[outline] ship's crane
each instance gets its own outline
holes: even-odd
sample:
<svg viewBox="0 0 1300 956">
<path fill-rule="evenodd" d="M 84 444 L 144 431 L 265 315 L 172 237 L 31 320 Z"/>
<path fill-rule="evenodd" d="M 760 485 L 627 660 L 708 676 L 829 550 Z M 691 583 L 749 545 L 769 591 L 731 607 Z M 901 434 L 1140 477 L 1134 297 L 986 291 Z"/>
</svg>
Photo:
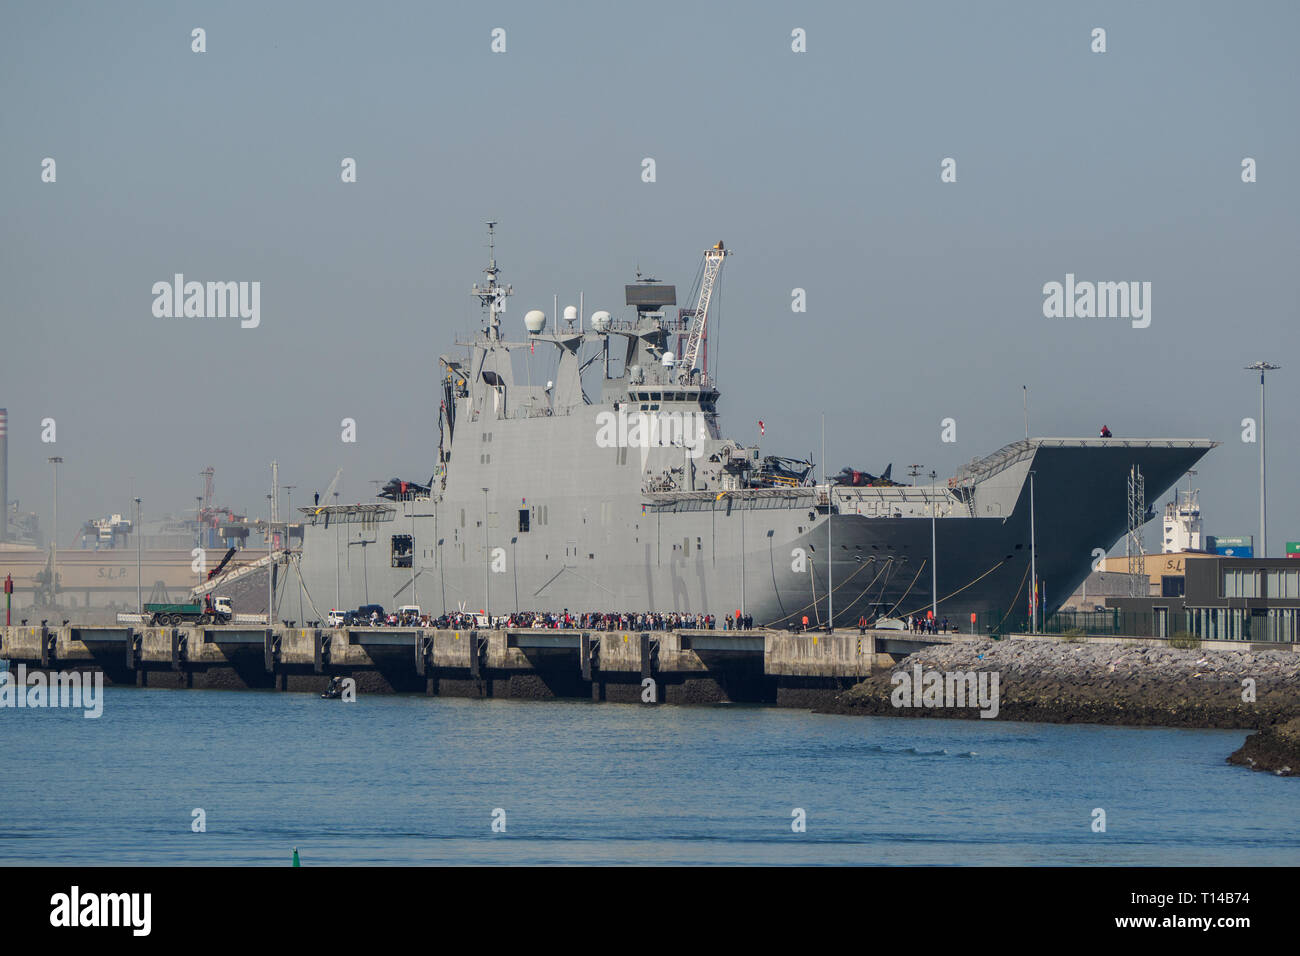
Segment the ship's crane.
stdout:
<svg viewBox="0 0 1300 956">
<path fill-rule="evenodd" d="M 709 306 L 715 285 L 725 258 L 729 253 L 724 247 L 723 242 L 719 241 L 714 247 L 705 251 L 699 295 L 685 351 L 680 364 L 683 376 L 689 377 L 697 365 L 706 330 Z"/>
</svg>

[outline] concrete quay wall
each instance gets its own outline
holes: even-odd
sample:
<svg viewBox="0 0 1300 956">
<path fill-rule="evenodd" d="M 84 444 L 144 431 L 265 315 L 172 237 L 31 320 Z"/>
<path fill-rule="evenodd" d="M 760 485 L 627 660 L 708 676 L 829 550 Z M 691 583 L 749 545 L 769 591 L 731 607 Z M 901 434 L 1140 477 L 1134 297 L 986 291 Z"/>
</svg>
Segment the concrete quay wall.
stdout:
<svg viewBox="0 0 1300 956">
<path fill-rule="evenodd" d="M 268 628 L 232 626 L 66 626 L 10 626 L 0 629 L 0 658 L 33 670 L 101 670 L 108 684 L 159 687 L 280 690 L 320 692 L 335 675 L 354 679 L 358 692 L 539 699 L 566 698 L 637 702 L 703 703 L 729 701 L 811 706 L 857 682 L 876 665 L 888 665 L 893 658 L 877 652 L 874 632 L 800 633 L 765 631 L 705 631 L 453 630 L 406 628 Z"/>
</svg>

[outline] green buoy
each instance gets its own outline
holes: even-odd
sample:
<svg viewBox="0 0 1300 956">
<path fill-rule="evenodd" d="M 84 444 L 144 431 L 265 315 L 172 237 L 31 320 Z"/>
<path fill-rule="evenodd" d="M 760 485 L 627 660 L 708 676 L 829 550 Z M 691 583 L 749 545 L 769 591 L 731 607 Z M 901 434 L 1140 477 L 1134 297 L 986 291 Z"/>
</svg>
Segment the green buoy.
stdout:
<svg viewBox="0 0 1300 956">
<path fill-rule="evenodd" d="M 292 866 L 295 867 L 301 867 L 298 849 L 295 847 L 293 851 Z"/>
</svg>

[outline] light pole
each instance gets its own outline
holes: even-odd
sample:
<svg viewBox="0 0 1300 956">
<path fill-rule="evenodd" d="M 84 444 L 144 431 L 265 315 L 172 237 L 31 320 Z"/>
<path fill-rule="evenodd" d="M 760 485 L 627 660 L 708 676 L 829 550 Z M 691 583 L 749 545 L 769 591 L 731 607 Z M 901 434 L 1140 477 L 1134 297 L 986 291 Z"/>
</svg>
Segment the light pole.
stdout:
<svg viewBox="0 0 1300 956">
<path fill-rule="evenodd" d="M 268 515 L 266 537 L 268 552 L 267 578 L 268 582 L 268 597 L 267 620 L 268 627 L 273 627 L 274 590 L 273 577 L 274 562 L 273 557 L 273 545 L 272 526 L 270 517 L 274 503 L 273 494 L 267 494 L 268 506 Z"/>
<path fill-rule="evenodd" d="M 913 478 L 914 486 L 918 476 L 922 474 L 922 465 L 915 463 L 908 465 L 908 475 Z M 932 569 L 933 576 L 934 544 L 934 529 L 932 520 L 932 555 L 931 559 Z"/>
<path fill-rule="evenodd" d="M 1030 481 L 1030 515 L 1031 551 L 1031 634 L 1037 634 L 1038 599 L 1036 567 L 1035 509 L 1034 504 L 1034 484 L 1035 472 L 1031 469 L 1028 473 Z"/>
<path fill-rule="evenodd" d="M 411 570 L 412 604 L 418 607 L 418 597 L 416 587 L 416 548 L 414 499 L 407 503 L 411 510 L 411 542 L 410 546 L 411 562 Z"/>
<path fill-rule="evenodd" d="M 512 568 L 514 584 L 514 595 L 515 615 L 519 613 L 517 569 L 517 545 L 518 537 L 513 535 L 511 539 L 512 549 Z"/>
<path fill-rule="evenodd" d="M 369 542 L 361 536 L 365 532 L 359 532 L 359 541 L 362 550 L 363 580 L 366 604 L 370 603 L 369 599 L 368 582 L 368 567 L 366 551 Z"/>
<path fill-rule="evenodd" d="M 439 514 L 439 503 L 441 495 L 433 499 L 434 505 L 434 519 L 435 523 L 434 538 L 435 545 L 434 554 L 435 563 L 439 571 L 440 596 L 443 615 L 447 614 L 447 607 L 445 589 L 445 568 L 442 556 L 443 540 L 440 535 Z"/>
<path fill-rule="evenodd" d="M 741 535 L 741 612 L 743 618 L 747 615 L 746 596 L 746 555 L 744 494 L 736 501 L 739 508 Z"/>
<path fill-rule="evenodd" d="M 292 544 L 290 533 L 292 519 L 291 502 L 291 492 L 297 485 L 285 485 L 286 500 L 285 537 L 284 542 L 286 553 L 286 576 L 289 569 L 289 564 L 292 559 Z M 304 618 L 303 608 L 303 590 L 300 573 L 300 564 L 299 566 L 299 575 L 300 579 L 299 590 L 300 617 L 299 622 Z"/>
<path fill-rule="evenodd" d="M 827 500 L 827 548 L 828 582 L 827 592 L 828 606 L 828 633 L 833 634 L 834 630 L 833 611 L 833 562 L 832 539 L 833 501 L 831 490 L 831 486 L 827 478 L 825 451 L 825 415 L 823 411 L 821 420 L 822 444 L 821 464 L 822 480 L 826 490 Z"/>
<path fill-rule="evenodd" d="M 142 544 L 141 513 L 142 498 L 137 496 L 133 499 L 136 509 L 136 519 L 133 529 L 137 542 L 137 612 L 142 614 L 142 571 L 141 548 Z"/>
<path fill-rule="evenodd" d="M 197 547 L 205 552 L 204 537 L 204 531 L 202 523 L 202 496 L 196 496 L 196 521 Z M 198 573 L 198 584 L 202 585 L 204 581 L 203 574 L 203 564 L 201 564 Z"/>
<path fill-rule="evenodd" d="M 1261 360 L 1245 367 L 1245 370 L 1259 371 L 1260 387 L 1260 423 L 1259 434 L 1260 456 L 1260 549 L 1256 556 L 1262 558 L 1267 557 L 1266 496 L 1266 459 L 1265 436 L 1265 373 L 1281 367 Z"/>
<path fill-rule="evenodd" d="M 931 558 L 932 574 L 932 602 L 931 617 L 937 633 L 938 624 L 937 605 L 937 546 L 936 523 L 937 499 L 934 493 L 934 482 L 938 475 L 933 468 L 929 474 L 932 484 L 931 490 L 932 504 L 932 554 Z"/>
<path fill-rule="evenodd" d="M 290 535 L 290 530 L 292 518 L 291 505 L 291 492 L 297 486 L 293 485 L 285 485 L 287 499 L 286 504 L 285 537 L 285 550 L 292 550 L 292 545 Z"/>
<path fill-rule="evenodd" d="M 58 496 L 57 473 L 59 464 L 63 462 L 62 457 L 55 456 L 48 459 L 53 467 L 53 530 L 51 542 L 52 546 L 52 571 L 51 592 L 53 604 L 57 605 L 58 577 L 57 545 L 58 531 L 57 510 Z"/>
<path fill-rule="evenodd" d="M 488 523 L 488 488 L 483 486 L 484 500 L 484 531 L 485 553 L 485 591 L 484 614 L 487 619 L 489 628 L 491 626 L 490 605 L 490 586 L 491 558 L 489 546 Z"/>
<path fill-rule="evenodd" d="M 337 512 L 338 492 L 334 492 L 335 506 L 335 513 L 332 515 L 335 521 L 336 539 L 336 593 L 335 610 L 341 612 L 340 599 L 340 588 L 341 560 L 339 550 L 339 529 L 338 520 L 339 516 Z"/>
</svg>

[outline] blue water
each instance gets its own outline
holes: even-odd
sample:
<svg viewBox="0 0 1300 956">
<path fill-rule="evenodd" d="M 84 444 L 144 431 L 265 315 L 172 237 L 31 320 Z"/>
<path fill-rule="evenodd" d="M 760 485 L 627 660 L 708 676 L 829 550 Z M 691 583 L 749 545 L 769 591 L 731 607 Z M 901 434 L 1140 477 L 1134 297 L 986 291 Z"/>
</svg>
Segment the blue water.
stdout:
<svg viewBox="0 0 1300 956">
<path fill-rule="evenodd" d="M 102 718 L 91 721 L 70 710 L 0 710 L 0 862 L 8 864 L 287 864 L 296 845 L 305 864 L 647 863 L 652 864 L 944 864 L 1275 865 L 1300 863 L 1300 782 L 1225 765 L 1246 732 L 1039 725 L 985 721 L 820 716 L 800 711 L 738 706 L 692 707 L 365 696 L 351 704 L 303 693 L 107 689 Z M 1092 810 L 1107 813 L 1107 833 L 1091 832 Z M 806 811 L 807 832 L 791 832 L 794 807 Z M 194 808 L 206 811 L 206 832 L 191 832 Z M 506 833 L 491 831 L 495 808 L 505 810 Z"/>
</svg>

